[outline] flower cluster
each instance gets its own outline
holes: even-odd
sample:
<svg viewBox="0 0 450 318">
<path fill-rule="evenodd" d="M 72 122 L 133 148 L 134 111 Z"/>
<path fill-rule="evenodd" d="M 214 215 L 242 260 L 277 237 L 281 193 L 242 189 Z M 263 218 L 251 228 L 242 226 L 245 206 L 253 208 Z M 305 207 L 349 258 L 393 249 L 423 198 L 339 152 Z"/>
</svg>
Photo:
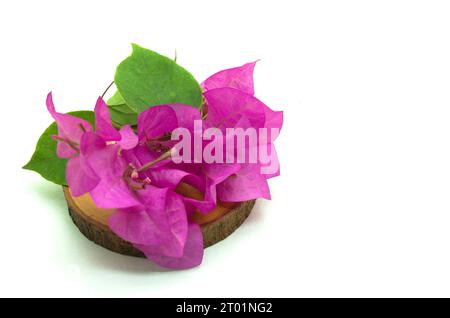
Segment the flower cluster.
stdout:
<svg viewBox="0 0 450 318">
<path fill-rule="evenodd" d="M 109 219 L 109 226 L 113 232 L 143 252 L 148 259 L 163 267 L 179 269 L 194 267 L 201 263 L 203 256 L 203 239 L 200 227 L 192 218 L 195 213 L 207 214 L 216 207 L 218 200 L 226 202 L 239 202 L 260 198 L 271 199 L 267 179 L 279 175 L 279 168 L 268 174 L 262 173 L 265 163 L 259 160 L 252 163 L 235 160 L 218 163 L 197 162 L 185 163 L 176 163 L 170 158 L 176 142 L 172 137 L 172 132 L 179 127 L 195 133 L 194 121 L 202 121 L 202 129 L 215 128 L 225 132 L 229 128 L 281 129 L 283 118 L 282 112 L 273 111 L 254 96 L 253 71 L 256 61 L 239 67 L 221 71 L 210 77 L 201 84 L 204 101 L 201 109 L 181 104 L 160 105 L 149 108 L 139 114 L 136 127 L 125 125 L 118 130 L 112 125 L 108 107 L 100 96 L 95 106 L 95 130 L 89 122 L 74 116 L 56 112 L 50 92 L 47 98 L 47 108 L 57 124 L 59 135 L 53 136 L 57 141 L 57 155 L 61 158 L 67 158 L 66 179 L 73 197 L 89 193 L 98 208 L 116 209 Z M 184 195 L 178 190 L 181 183 L 197 189 L 203 195 L 195 198 Z M 257 147 L 264 143 L 277 158 L 273 142 L 275 135 L 270 138 L 258 139 Z M 241 147 L 250 148 L 256 146 L 247 142 Z M 211 141 L 205 140 L 201 146 L 206 148 Z M 225 156 L 236 156 L 235 152 Z"/>
</svg>

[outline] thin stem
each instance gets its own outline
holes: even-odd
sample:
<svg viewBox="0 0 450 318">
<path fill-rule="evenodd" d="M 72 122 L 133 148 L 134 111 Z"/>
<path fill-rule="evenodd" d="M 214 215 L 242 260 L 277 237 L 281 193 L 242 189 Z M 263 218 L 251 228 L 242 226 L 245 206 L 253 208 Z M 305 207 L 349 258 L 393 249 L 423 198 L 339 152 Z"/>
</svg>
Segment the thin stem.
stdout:
<svg viewBox="0 0 450 318">
<path fill-rule="evenodd" d="M 161 156 L 154 160 L 147 163 L 140 167 L 137 171 L 140 172 L 144 171 L 148 169 L 154 165 L 166 159 L 170 158 L 171 154 L 171 150 L 169 150 L 161 155 Z"/>
<path fill-rule="evenodd" d="M 103 99 L 104 97 L 108 91 L 114 83 L 114 82 L 113 80 L 105 90 L 101 96 Z"/>
</svg>

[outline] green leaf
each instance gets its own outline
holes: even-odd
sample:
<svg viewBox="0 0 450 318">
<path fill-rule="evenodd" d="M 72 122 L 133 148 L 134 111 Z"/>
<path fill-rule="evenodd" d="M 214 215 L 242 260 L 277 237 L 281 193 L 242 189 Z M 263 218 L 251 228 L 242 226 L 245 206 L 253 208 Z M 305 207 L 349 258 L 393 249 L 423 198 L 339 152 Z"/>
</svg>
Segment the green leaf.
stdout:
<svg viewBox="0 0 450 318">
<path fill-rule="evenodd" d="M 109 106 L 109 109 L 113 109 L 113 110 L 128 114 L 132 114 L 137 115 L 137 113 L 133 110 L 126 104 L 119 104 L 121 105 L 117 105 Z"/>
<path fill-rule="evenodd" d="M 124 104 L 126 103 L 119 91 L 117 90 L 113 96 L 107 101 L 107 104 L 110 106 L 114 106 Z"/>
<path fill-rule="evenodd" d="M 130 112 L 130 108 L 125 104 L 121 104 L 123 105 L 117 105 L 109 107 L 110 117 L 111 115 L 111 120 L 119 126 L 123 126 L 128 124 L 132 126 L 136 125 L 137 123 L 137 113 L 135 112 Z"/>
<path fill-rule="evenodd" d="M 200 87 L 193 77 L 185 70 L 179 66 L 173 61 L 152 51 L 133 45 L 133 51 L 132 55 L 120 64 L 117 70 L 115 82 L 118 89 L 112 97 L 107 102 L 112 120 L 116 126 L 122 126 L 128 124 L 133 126 L 137 124 L 137 119 L 138 113 L 154 105 L 169 103 L 182 103 L 196 106 L 200 106 L 202 100 Z M 123 90 L 127 97 L 127 101 L 120 92 Z"/>
<path fill-rule="evenodd" d="M 57 147 L 57 141 L 51 138 L 52 135 L 58 135 L 56 123 L 54 122 L 47 128 L 38 140 L 35 151 L 30 160 L 22 169 L 32 170 L 37 172 L 46 179 L 59 185 L 66 185 L 65 171 L 66 169 L 67 159 L 62 159 L 57 157 L 56 149 Z M 94 126 L 94 113 L 91 111 L 76 111 L 68 113 L 68 114 L 87 120 Z"/>
<path fill-rule="evenodd" d="M 202 96 L 201 87 L 191 74 L 171 59 L 152 51 L 133 44 L 132 46 L 133 50 L 131 55 L 117 66 L 115 77 L 115 82 L 118 89 L 126 104 L 133 110 L 139 113 L 152 106 L 164 104 L 179 103 L 190 105 L 196 107 L 200 107 L 202 100 Z M 120 100 L 114 96 L 113 103 L 117 104 Z"/>
<path fill-rule="evenodd" d="M 111 118 L 112 121 L 118 126 L 123 126 L 128 124 L 133 126 L 137 124 L 137 112 L 129 107 L 121 95 L 119 91 L 115 91 L 117 92 L 109 99 L 107 103 Z"/>
</svg>

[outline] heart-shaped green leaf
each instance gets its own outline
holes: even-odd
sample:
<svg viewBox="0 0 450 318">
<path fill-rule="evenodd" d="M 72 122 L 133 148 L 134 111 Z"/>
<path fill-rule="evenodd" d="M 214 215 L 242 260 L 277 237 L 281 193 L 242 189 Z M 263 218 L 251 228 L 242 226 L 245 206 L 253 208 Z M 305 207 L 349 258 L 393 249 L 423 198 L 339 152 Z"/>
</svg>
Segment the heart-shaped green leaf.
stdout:
<svg viewBox="0 0 450 318">
<path fill-rule="evenodd" d="M 164 104 L 182 103 L 196 107 L 200 107 L 202 100 L 202 94 L 201 87 L 192 75 L 173 60 L 152 51 L 133 44 L 132 46 L 133 50 L 131 55 L 117 66 L 115 77 L 115 82 L 118 89 L 126 104 L 131 109 L 139 113 L 152 106 Z M 115 95 L 112 99 L 112 105 L 121 105 L 120 97 Z"/>
<path fill-rule="evenodd" d="M 38 140 L 35 151 L 30 160 L 23 168 L 28 170 L 32 170 L 37 172 L 46 179 L 59 185 L 66 185 L 66 179 L 65 174 L 67 159 L 58 158 L 56 153 L 57 141 L 50 136 L 58 134 L 56 123 L 54 122 L 47 128 Z M 68 114 L 87 120 L 94 126 L 94 113 L 91 111 L 75 111 Z"/>
</svg>

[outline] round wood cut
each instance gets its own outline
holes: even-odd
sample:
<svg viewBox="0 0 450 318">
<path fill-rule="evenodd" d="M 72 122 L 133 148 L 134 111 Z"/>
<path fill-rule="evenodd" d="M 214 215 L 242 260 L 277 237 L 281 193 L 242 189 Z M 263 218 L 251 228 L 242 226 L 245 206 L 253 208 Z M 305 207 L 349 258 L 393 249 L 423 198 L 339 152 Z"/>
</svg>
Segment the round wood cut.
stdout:
<svg viewBox="0 0 450 318">
<path fill-rule="evenodd" d="M 123 240 L 111 231 L 108 226 L 108 217 L 115 211 L 112 209 L 100 209 L 96 207 L 89 194 L 87 194 L 77 197 L 72 196 L 68 187 L 63 187 L 64 194 L 68 205 L 69 213 L 73 221 L 80 231 L 90 240 L 103 247 L 115 252 L 122 254 L 139 257 L 144 257 L 143 253 L 137 249 L 133 247 L 131 243 Z M 255 203 L 255 199 L 239 203 L 229 203 L 219 202 L 217 208 L 205 216 L 198 213 L 193 218 L 196 222 L 200 224 L 202 230 L 204 243 L 204 249 L 224 239 L 231 234 L 243 223 L 250 213 Z M 185 193 L 186 189 L 179 191 Z"/>
</svg>

